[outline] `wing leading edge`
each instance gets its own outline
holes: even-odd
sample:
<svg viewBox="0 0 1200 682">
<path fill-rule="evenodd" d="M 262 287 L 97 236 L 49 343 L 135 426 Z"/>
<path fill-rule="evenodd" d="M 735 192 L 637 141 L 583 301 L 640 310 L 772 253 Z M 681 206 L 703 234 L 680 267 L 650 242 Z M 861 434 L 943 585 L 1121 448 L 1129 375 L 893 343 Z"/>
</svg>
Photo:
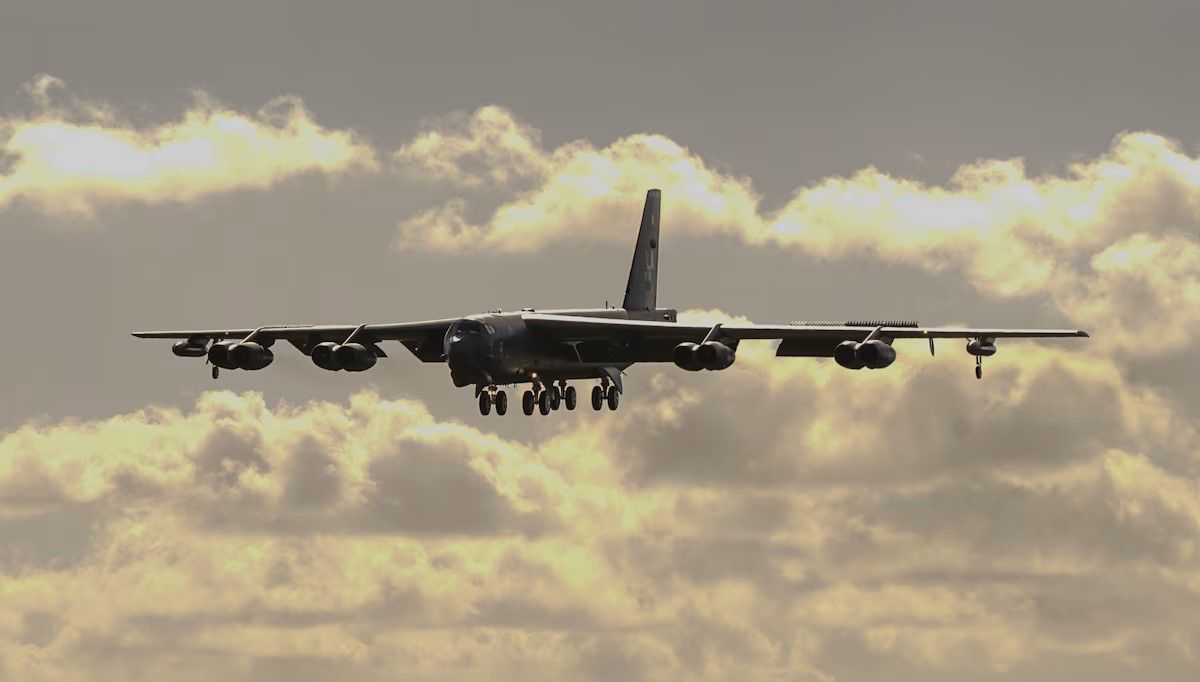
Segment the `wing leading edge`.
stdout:
<svg viewBox="0 0 1200 682">
<path fill-rule="evenodd" d="M 358 325 L 289 325 L 265 326 L 257 328 L 159 331 L 141 331 L 132 333 L 133 337 L 151 339 L 207 339 L 212 340 L 245 339 L 253 335 L 255 339 L 272 340 L 303 341 L 316 337 L 321 340 L 342 341 L 357 330 L 363 340 L 377 341 L 390 340 L 403 341 L 420 339 L 431 333 L 442 335 L 455 319 L 416 322 Z"/>
<path fill-rule="evenodd" d="M 1087 331 L 1067 329 L 1023 329 L 901 326 L 853 324 L 810 324 L 764 325 L 731 323 L 720 325 L 719 335 L 726 340 L 780 340 L 789 345 L 817 343 L 817 348 L 829 343 L 827 355 L 832 355 L 833 348 L 841 341 L 862 341 L 874 333 L 874 338 L 892 339 L 919 338 L 925 339 L 950 338 L 975 339 L 1088 337 Z M 567 342 L 623 337 L 690 342 L 700 342 L 714 329 L 713 325 L 692 325 L 666 322 L 585 317 L 531 313 L 523 316 L 526 325 L 560 341 Z"/>
</svg>

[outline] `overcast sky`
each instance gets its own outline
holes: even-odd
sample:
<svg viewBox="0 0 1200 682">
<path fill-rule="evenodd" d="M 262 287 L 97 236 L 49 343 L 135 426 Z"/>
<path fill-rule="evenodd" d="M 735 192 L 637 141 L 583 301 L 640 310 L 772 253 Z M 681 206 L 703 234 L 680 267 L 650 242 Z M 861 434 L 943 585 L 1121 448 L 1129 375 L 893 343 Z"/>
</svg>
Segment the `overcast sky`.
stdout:
<svg viewBox="0 0 1200 682">
<path fill-rule="evenodd" d="M 4 679 L 991 679 L 1193 679 L 1200 645 L 1200 390 L 1200 365 L 1190 333 L 1200 322 L 1200 104 L 1195 73 L 1200 8 L 1189 2 L 855 2 L 602 3 L 16 2 L 0 24 L 0 305 L 6 325 L 0 425 L 0 674 Z M 518 307 L 598 306 L 621 297 L 644 190 L 664 189 L 659 302 L 699 319 L 916 319 L 927 323 L 1090 328 L 1092 341 L 1004 345 L 977 383 L 968 356 L 949 342 L 933 359 L 916 343 L 886 372 L 848 372 L 822 360 L 772 359 L 770 346 L 748 344 L 730 371 L 692 375 L 667 367 L 632 367 L 621 411 L 482 418 L 442 365 L 421 365 L 397 344 L 372 372 L 327 374 L 285 348 L 270 369 L 209 378 L 203 361 L 173 358 L 167 343 L 132 340 L 133 329 L 407 321 Z"/>
</svg>

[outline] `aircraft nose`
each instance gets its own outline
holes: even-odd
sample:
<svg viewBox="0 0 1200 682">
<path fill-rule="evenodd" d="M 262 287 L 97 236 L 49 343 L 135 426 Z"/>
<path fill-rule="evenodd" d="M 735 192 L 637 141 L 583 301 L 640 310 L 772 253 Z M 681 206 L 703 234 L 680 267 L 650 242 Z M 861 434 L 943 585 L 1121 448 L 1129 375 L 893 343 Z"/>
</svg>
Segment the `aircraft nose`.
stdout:
<svg viewBox="0 0 1200 682">
<path fill-rule="evenodd" d="M 447 339 L 446 348 L 446 360 L 450 370 L 453 382 L 457 386 L 464 386 L 481 381 L 484 366 L 486 362 L 486 345 L 482 339 L 475 335 L 460 336 L 456 335 Z"/>
</svg>

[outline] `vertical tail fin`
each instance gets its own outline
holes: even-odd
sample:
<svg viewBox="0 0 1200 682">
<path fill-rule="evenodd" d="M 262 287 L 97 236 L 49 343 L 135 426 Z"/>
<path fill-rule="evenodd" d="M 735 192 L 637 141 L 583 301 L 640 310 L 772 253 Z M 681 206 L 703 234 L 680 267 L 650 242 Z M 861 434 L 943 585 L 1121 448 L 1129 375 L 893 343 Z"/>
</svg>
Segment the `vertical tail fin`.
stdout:
<svg viewBox="0 0 1200 682">
<path fill-rule="evenodd" d="M 652 310 L 656 308 L 661 191 L 657 189 L 651 189 L 647 193 L 639 231 L 624 298 L 623 308 L 627 310 Z"/>
</svg>

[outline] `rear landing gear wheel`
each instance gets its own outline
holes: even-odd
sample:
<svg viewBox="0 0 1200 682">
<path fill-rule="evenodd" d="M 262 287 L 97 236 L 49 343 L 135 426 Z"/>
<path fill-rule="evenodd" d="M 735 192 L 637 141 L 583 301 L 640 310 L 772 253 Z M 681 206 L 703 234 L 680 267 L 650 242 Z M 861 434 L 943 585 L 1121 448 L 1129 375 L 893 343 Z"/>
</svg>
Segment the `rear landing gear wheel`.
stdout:
<svg viewBox="0 0 1200 682">
<path fill-rule="evenodd" d="M 548 415 L 551 410 L 551 395 L 547 390 L 543 390 L 538 397 L 538 406 L 539 412 L 543 415 Z"/>
<path fill-rule="evenodd" d="M 507 411 L 507 396 L 505 391 L 501 390 L 495 395 L 494 402 L 497 415 L 504 416 Z"/>
<path fill-rule="evenodd" d="M 486 416 L 490 414 L 492 401 L 491 403 L 491 395 L 485 391 L 480 393 L 479 398 L 479 408 L 481 415 Z"/>
<path fill-rule="evenodd" d="M 214 380 L 219 379 L 220 370 L 219 366 L 213 365 L 211 371 L 211 375 Z"/>
<path fill-rule="evenodd" d="M 576 408 L 578 400 L 577 399 L 577 392 L 575 386 L 567 386 L 564 392 L 563 399 L 567 410 L 572 411 Z"/>
<path fill-rule="evenodd" d="M 528 390 L 523 393 L 522 400 L 522 409 L 525 415 L 532 415 L 535 407 L 535 400 L 533 392 Z"/>
<path fill-rule="evenodd" d="M 983 375 L 982 366 L 982 356 L 976 356 L 976 361 L 975 374 L 977 379 L 982 379 L 982 373 Z"/>
<path fill-rule="evenodd" d="M 597 411 L 601 410 L 603 405 L 605 396 L 604 391 L 600 386 L 594 386 L 591 393 L 591 401 L 593 409 Z"/>
<path fill-rule="evenodd" d="M 615 411 L 618 407 L 620 399 L 620 393 L 614 388 L 610 388 L 607 392 L 607 403 L 610 411 Z"/>
<path fill-rule="evenodd" d="M 560 388 L 557 386 L 553 386 L 548 389 L 549 393 L 549 398 L 551 410 L 557 411 L 561 404 L 561 400 L 562 396 Z"/>
</svg>

